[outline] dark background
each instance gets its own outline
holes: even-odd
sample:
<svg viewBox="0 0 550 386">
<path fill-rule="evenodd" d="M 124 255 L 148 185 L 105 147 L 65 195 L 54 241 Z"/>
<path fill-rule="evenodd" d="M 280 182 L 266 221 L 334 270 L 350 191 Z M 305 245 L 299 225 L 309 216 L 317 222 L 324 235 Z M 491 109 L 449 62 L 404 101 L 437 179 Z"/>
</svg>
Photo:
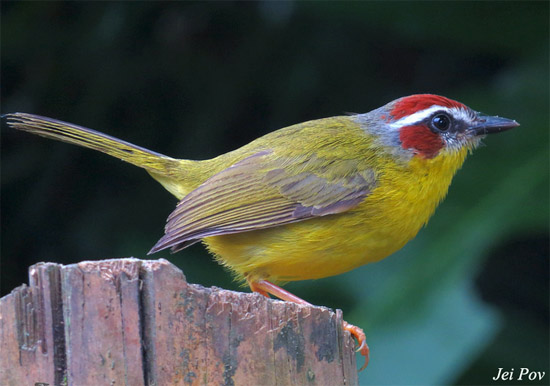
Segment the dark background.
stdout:
<svg viewBox="0 0 550 386">
<path fill-rule="evenodd" d="M 353 112 L 366 112 L 401 96 L 428 91 L 456 99 L 477 110 L 518 120 L 521 128 L 485 139 L 456 176 L 448 197 L 419 236 L 387 260 L 333 278 L 289 284 L 286 288 L 311 302 L 343 309 L 346 320 L 365 328 L 372 355 L 370 367 L 359 375 L 362 384 L 489 384 L 499 368 L 547 372 L 542 384 L 548 384 L 549 362 L 548 260 L 549 196 L 549 2 L 89 2 L 1 2 L 1 112 L 32 112 L 83 125 L 174 157 L 204 159 L 234 149 L 267 132 L 302 121 Z M 42 260 L 70 264 L 81 260 L 133 256 L 142 258 L 163 233 L 164 222 L 177 201 L 142 170 L 98 153 L 8 129 L 1 124 L 1 275 L 2 295 L 26 281 L 27 266 Z M 211 260 L 200 244 L 176 254 L 158 253 L 181 267 L 191 282 L 240 290 L 229 274 Z"/>
</svg>

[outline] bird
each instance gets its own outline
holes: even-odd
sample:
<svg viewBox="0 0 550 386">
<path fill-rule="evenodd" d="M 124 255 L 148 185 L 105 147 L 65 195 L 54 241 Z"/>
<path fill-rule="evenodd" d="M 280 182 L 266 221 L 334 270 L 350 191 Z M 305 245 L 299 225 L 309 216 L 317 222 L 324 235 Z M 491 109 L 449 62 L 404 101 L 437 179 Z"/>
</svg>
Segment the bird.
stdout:
<svg viewBox="0 0 550 386">
<path fill-rule="evenodd" d="M 90 129 L 54 119 L 28 113 L 11 113 L 3 116 L 12 128 L 96 150 L 143 168 L 179 201 L 167 220 L 164 234 L 148 253 L 155 253 L 169 248 L 175 253 L 201 240 L 217 262 L 228 268 L 254 292 L 303 305 L 311 304 L 278 286 L 291 281 L 317 279 L 340 274 L 368 263 L 379 261 L 400 249 L 425 225 L 447 193 L 453 177 L 469 153 L 478 146 L 486 135 L 500 132 L 520 126 L 515 120 L 482 114 L 457 101 L 435 94 L 417 94 L 399 98 L 369 112 L 361 114 L 350 114 L 308 121 L 273 131 L 237 149 L 211 159 L 197 161 L 169 157 Z M 343 328 L 357 340 L 358 351 L 365 357 L 364 370 L 369 360 L 370 353 L 364 330 L 343 320 Z"/>
</svg>

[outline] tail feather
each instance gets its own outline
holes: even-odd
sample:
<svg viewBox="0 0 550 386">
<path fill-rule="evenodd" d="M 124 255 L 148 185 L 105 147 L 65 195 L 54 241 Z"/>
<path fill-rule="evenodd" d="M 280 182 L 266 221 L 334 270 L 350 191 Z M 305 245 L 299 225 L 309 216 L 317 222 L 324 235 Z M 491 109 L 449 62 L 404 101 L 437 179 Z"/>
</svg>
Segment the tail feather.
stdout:
<svg viewBox="0 0 550 386">
<path fill-rule="evenodd" d="M 163 175 L 169 177 L 173 176 L 173 172 L 178 169 L 179 164 L 179 160 L 160 154 L 93 130 L 69 123 L 41 116 L 24 113 L 13 113 L 4 115 L 7 120 L 8 125 L 16 129 L 29 132 L 37 135 L 85 147 L 102 152 L 127 162 L 143 168 L 156 175 Z"/>
</svg>

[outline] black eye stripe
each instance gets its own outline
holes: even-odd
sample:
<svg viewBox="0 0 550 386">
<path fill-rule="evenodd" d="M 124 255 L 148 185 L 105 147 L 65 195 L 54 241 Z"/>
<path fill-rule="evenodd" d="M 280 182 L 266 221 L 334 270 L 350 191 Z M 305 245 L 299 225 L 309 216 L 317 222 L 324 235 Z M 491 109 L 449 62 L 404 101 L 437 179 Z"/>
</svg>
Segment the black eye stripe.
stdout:
<svg viewBox="0 0 550 386">
<path fill-rule="evenodd" d="M 457 126 L 460 121 L 455 119 L 454 117 L 445 111 L 436 111 L 428 117 L 423 120 L 423 123 L 427 126 L 434 132 L 440 133 L 452 131 L 456 131 Z"/>
<path fill-rule="evenodd" d="M 455 117 L 451 112 L 444 110 L 437 110 L 428 116 L 419 121 L 416 125 L 423 125 L 429 128 L 432 132 L 441 134 L 446 133 L 454 133 L 466 131 L 470 127 L 471 123 L 467 120 L 465 121 L 463 116 Z M 434 118 L 441 115 L 443 115 L 447 117 L 449 121 L 449 124 L 446 130 L 437 127 L 433 122 Z M 474 118 L 476 113 L 471 113 Z"/>
</svg>

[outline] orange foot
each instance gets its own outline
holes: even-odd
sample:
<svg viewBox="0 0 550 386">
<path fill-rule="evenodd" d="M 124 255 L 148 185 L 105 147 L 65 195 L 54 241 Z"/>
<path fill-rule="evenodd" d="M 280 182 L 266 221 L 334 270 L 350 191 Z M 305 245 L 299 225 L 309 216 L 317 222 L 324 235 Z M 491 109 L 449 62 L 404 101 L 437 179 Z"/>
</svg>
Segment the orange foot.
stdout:
<svg viewBox="0 0 550 386">
<path fill-rule="evenodd" d="M 369 355 L 370 351 L 368 346 L 366 342 L 366 337 L 364 331 L 360 328 L 356 326 L 352 325 L 345 321 L 343 321 L 343 329 L 349 332 L 353 336 L 354 336 L 358 343 L 358 347 L 356 351 L 361 353 L 365 358 L 365 364 L 361 367 L 359 371 L 364 370 L 367 366 L 369 362 Z"/>
<path fill-rule="evenodd" d="M 310 305 L 312 304 L 277 286 L 266 280 L 257 280 L 259 281 L 249 282 L 249 286 L 253 292 L 257 292 L 269 298 L 269 294 L 270 294 L 280 299 L 304 305 Z M 361 353 L 365 358 L 365 362 L 359 371 L 363 370 L 367 367 L 369 360 L 369 348 L 366 342 L 366 337 L 364 331 L 360 328 L 343 321 L 343 329 L 349 332 L 358 341 L 358 347 L 357 351 Z"/>
</svg>

